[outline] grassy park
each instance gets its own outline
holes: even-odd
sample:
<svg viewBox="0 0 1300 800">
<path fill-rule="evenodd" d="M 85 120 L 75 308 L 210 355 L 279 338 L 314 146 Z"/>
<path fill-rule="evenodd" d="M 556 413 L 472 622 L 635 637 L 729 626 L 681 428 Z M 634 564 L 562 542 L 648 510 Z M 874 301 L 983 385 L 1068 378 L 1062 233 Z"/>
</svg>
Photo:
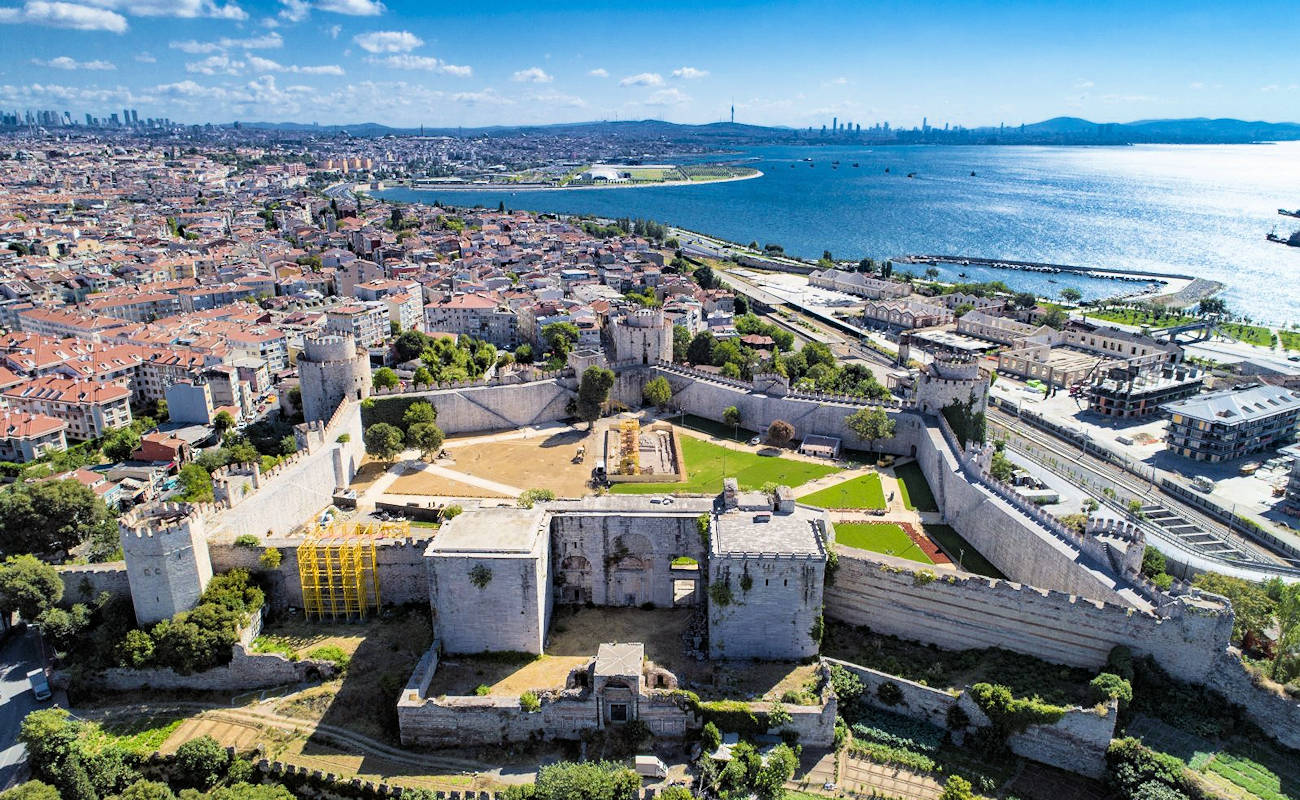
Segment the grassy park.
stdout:
<svg viewBox="0 0 1300 800">
<path fill-rule="evenodd" d="M 768 482 L 796 487 L 811 480 L 841 471 L 837 467 L 731 449 L 690 436 L 680 436 L 680 442 L 688 478 L 686 482 L 614 484 L 611 492 L 627 494 L 657 494 L 672 493 L 695 494 L 713 494 L 721 492 L 723 477 L 736 477 L 742 490 L 757 490 Z"/>
<path fill-rule="evenodd" d="M 892 523 L 850 523 L 840 522 L 835 524 L 835 533 L 836 543 L 847 547 L 895 556 L 925 564 L 934 563 L 909 537 L 900 525 Z"/>
<path fill-rule="evenodd" d="M 930 488 L 917 462 L 912 461 L 895 468 L 895 476 L 897 477 L 902 500 L 908 509 L 925 512 L 934 512 L 939 510 Z"/>
<path fill-rule="evenodd" d="M 799 498 L 800 502 L 821 508 L 854 509 L 883 509 L 887 507 L 879 474 L 872 472 Z"/>
</svg>

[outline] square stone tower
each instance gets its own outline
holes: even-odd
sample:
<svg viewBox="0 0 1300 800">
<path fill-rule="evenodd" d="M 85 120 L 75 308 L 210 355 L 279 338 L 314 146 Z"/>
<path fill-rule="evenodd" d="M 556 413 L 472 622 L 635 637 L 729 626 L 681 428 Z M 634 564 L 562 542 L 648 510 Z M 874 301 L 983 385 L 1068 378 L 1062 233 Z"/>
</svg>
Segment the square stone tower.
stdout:
<svg viewBox="0 0 1300 800">
<path fill-rule="evenodd" d="M 163 503 L 138 509 L 122 517 L 119 523 L 119 531 L 137 623 L 142 626 L 157 622 L 193 608 L 213 575 L 203 520 L 197 508 L 186 503 Z"/>
</svg>

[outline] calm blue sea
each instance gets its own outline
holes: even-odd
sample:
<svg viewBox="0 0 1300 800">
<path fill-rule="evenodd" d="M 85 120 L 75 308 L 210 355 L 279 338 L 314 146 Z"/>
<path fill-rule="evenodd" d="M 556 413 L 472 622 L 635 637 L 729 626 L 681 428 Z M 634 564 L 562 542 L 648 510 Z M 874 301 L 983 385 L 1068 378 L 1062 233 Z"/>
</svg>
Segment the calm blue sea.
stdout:
<svg viewBox="0 0 1300 800">
<path fill-rule="evenodd" d="M 1222 281 L 1229 286 L 1224 296 L 1234 310 L 1258 320 L 1287 325 L 1300 318 L 1300 250 L 1265 241 L 1269 230 L 1289 233 L 1300 221 L 1276 215 L 1277 207 L 1300 208 L 1300 144 L 1279 145 L 1086 147 L 763 147 L 744 152 L 765 175 L 758 179 L 712 185 L 623 189 L 538 191 L 385 191 L 382 196 L 398 200 L 509 207 L 542 211 L 650 218 L 741 242 L 779 243 L 791 254 L 814 258 L 829 249 L 836 258 L 886 258 L 911 253 L 942 253 L 1190 274 Z M 972 279 L 991 277 L 1047 294 L 1059 289 L 1042 276 L 1013 272 L 964 269 Z M 1059 284 L 1080 286 L 1091 297 L 1132 290 L 1132 285 L 1055 277 Z"/>
</svg>

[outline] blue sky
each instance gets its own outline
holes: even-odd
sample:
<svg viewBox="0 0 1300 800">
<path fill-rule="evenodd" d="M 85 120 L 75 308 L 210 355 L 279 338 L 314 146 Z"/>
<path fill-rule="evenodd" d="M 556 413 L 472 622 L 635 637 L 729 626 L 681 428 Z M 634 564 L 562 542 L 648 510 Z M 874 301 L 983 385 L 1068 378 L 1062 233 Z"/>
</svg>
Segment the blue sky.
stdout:
<svg viewBox="0 0 1300 800">
<path fill-rule="evenodd" d="M 754 3 L 707 0 L 615 4 L 589 1 L 452 3 L 399 0 L 0 0 L 0 108 L 69 110 L 77 117 L 134 107 L 140 114 L 186 121 L 277 120 L 329 123 L 374 121 L 394 125 L 476 125 L 643 118 L 699 123 L 725 119 L 734 100 L 737 121 L 798 126 L 828 124 L 832 116 L 863 124 L 917 125 L 925 115 L 931 124 L 1017 124 L 1065 114 L 1105 121 L 1194 116 L 1300 121 L 1300 31 L 1293 2 L 1251 4 L 1147 2 Z"/>
</svg>

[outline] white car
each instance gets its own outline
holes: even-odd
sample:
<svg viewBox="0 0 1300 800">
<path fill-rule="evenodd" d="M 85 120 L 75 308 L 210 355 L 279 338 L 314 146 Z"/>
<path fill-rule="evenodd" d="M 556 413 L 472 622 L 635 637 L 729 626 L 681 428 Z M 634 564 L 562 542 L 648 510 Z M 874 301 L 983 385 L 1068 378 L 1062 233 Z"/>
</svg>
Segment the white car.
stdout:
<svg viewBox="0 0 1300 800">
<path fill-rule="evenodd" d="M 748 441 L 749 446 L 758 446 L 761 442 L 760 436 L 755 436 Z"/>
</svg>

